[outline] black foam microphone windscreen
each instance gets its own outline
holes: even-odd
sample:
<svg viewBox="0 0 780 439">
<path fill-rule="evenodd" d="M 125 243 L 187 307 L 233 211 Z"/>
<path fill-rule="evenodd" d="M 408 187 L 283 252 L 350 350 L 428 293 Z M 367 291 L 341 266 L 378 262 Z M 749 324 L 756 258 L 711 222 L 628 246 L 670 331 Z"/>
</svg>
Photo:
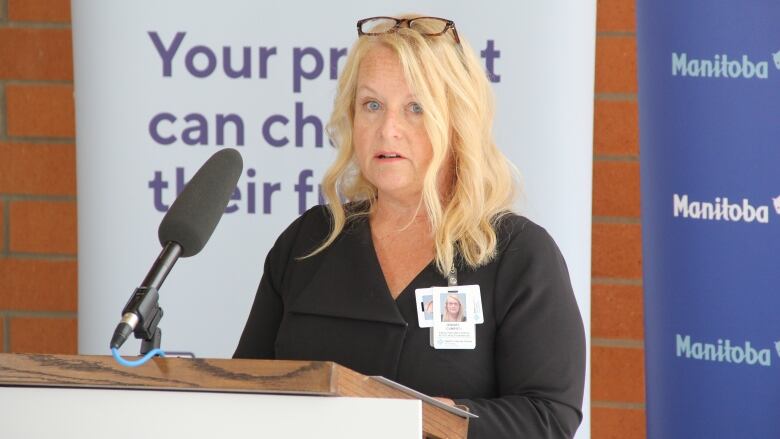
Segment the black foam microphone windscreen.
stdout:
<svg viewBox="0 0 780 439">
<path fill-rule="evenodd" d="M 158 235 L 161 245 L 165 246 L 167 242 L 177 242 L 182 248 L 181 257 L 191 256 L 200 252 L 211 236 L 223 213 L 235 189 L 243 167 L 243 163 L 240 153 L 234 149 L 225 148 L 212 155 L 186 185 L 182 192 L 176 199 L 161 222 L 158 231 Z"/>
</svg>

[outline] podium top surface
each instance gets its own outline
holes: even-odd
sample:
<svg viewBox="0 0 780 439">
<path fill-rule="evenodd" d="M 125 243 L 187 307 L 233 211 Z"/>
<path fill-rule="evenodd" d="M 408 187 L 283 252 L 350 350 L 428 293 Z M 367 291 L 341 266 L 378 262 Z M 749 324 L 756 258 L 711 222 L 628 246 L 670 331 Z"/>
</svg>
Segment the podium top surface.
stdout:
<svg viewBox="0 0 780 439">
<path fill-rule="evenodd" d="M 312 361 L 222 359 L 156 358 L 139 367 L 129 368 L 118 365 L 111 356 L 51 355 L 43 354 L 0 354 L 0 386 L 168 390 L 211 392 L 233 392 L 409 399 L 415 399 L 406 393 L 332 362 Z M 430 404 L 423 403 L 423 430 L 429 437 L 465 438 L 469 421 Z"/>
</svg>

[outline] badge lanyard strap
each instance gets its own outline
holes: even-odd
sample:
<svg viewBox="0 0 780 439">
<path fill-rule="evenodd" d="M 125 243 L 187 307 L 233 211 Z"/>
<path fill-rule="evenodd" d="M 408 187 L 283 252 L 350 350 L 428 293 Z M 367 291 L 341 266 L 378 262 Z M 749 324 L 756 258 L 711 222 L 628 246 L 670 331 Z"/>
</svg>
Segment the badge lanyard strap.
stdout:
<svg viewBox="0 0 780 439">
<path fill-rule="evenodd" d="M 449 287 L 453 287 L 457 286 L 457 272 L 455 268 L 454 263 L 447 277 L 448 285 Z"/>
</svg>

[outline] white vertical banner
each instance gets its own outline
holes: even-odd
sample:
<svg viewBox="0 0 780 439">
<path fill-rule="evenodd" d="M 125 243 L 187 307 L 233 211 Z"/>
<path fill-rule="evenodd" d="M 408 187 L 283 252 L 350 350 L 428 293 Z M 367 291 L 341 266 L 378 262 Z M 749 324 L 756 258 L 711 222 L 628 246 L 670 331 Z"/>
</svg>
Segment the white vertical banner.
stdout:
<svg viewBox="0 0 780 439">
<path fill-rule="evenodd" d="M 124 304 L 145 275 L 161 248 L 156 236 L 158 224 L 184 184 L 207 158 L 222 147 L 238 148 L 244 159 L 244 170 L 238 184 L 238 192 L 204 250 L 196 256 L 179 260 L 161 290 L 163 349 L 192 351 L 203 357 L 229 357 L 235 349 L 262 274 L 264 258 L 279 233 L 304 210 L 319 203 L 319 182 L 335 154 L 324 132 L 336 87 L 336 78 L 356 34 L 355 23 L 359 18 L 413 11 L 454 20 L 459 31 L 481 55 L 496 92 L 495 140 L 523 175 L 523 195 L 517 210 L 545 227 L 556 240 L 566 258 L 586 329 L 590 333 L 590 279 L 593 97 L 596 1 L 498 2 L 477 7 L 473 2 L 399 1 L 390 6 L 378 0 L 327 2 L 290 1 L 277 3 L 234 0 L 219 2 L 180 0 L 126 2 L 118 0 L 72 0 L 72 14 L 76 102 L 79 241 L 79 351 L 83 354 L 104 354 Z M 589 383 L 584 400 L 585 419 L 577 437 L 589 435 Z M 126 354 L 137 354 L 140 345 L 133 339 L 121 351 Z"/>
</svg>

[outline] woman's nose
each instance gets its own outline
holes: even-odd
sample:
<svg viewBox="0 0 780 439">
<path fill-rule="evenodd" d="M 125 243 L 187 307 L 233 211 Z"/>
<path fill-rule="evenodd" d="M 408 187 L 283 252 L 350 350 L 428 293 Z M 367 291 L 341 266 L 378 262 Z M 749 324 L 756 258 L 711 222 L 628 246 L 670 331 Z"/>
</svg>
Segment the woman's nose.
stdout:
<svg viewBox="0 0 780 439">
<path fill-rule="evenodd" d="M 403 134 L 404 129 L 402 116 L 394 111 L 386 111 L 383 118 L 381 129 L 383 137 L 388 138 L 400 138 Z"/>
</svg>

